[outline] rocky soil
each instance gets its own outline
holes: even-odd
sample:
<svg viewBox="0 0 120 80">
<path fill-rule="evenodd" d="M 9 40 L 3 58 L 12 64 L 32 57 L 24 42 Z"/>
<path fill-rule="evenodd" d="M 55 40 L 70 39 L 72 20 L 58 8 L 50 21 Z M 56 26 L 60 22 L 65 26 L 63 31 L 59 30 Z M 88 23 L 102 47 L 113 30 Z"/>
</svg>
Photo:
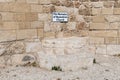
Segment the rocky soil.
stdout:
<svg viewBox="0 0 120 80">
<path fill-rule="evenodd" d="M 81 69 L 77 71 L 57 71 L 47 70 L 35 67 L 29 67 L 31 66 L 27 67 L 20 66 L 14 67 L 9 67 L 1 68 L 0 71 L 0 80 L 120 80 L 120 59 L 117 55 L 117 57 L 107 56 L 96 56 L 96 60 L 92 67 L 84 67 Z M 103 59 L 98 59 L 101 58 Z"/>
</svg>

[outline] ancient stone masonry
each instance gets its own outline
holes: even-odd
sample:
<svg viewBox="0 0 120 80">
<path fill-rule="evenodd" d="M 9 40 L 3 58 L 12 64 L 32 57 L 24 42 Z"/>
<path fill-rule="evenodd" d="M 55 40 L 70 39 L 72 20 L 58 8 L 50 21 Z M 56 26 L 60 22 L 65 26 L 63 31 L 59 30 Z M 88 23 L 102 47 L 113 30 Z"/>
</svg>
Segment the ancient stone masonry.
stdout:
<svg viewBox="0 0 120 80">
<path fill-rule="evenodd" d="M 32 64 L 39 64 L 39 66 L 49 69 L 53 66 L 57 65 L 61 66 L 64 70 L 71 70 L 78 69 L 82 66 L 70 67 L 71 65 L 75 65 L 79 63 L 79 65 L 87 66 L 88 63 L 92 64 L 93 58 L 94 60 L 95 55 L 119 55 L 120 53 L 120 48 L 119 50 L 120 44 L 120 0 L 0 0 L 0 56 L 1 54 L 0 60 L 0 64 L 20 65 L 24 65 L 29 63 Z M 52 12 L 67 12 L 69 17 L 67 23 L 55 22 L 52 21 Z M 73 59 L 74 61 L 78 60 L 78 62 L 72 62 L 71 57 L 75 57 Z M 69 65 L 65 67 L 66 62 Z M 86 61 L 83 65 L 82 61 Z M 79 55 L 81 56 L 76 56 Z M 64 63 L 61 62 L 63 61 Z M 70 64 L 73 63 L 75 64 Z"/>
</svg>

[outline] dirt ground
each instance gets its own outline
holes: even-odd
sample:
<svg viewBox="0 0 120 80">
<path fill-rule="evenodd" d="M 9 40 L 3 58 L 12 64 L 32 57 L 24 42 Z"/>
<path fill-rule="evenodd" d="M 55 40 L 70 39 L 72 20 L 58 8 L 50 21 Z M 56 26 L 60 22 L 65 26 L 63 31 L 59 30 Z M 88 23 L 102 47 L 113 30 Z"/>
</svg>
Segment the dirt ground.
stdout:
<svg viewBox="0 0 120 80">
<path fill-rule="evenodd" d="M 120 58 L 118 57 L 107 56 L 103 57 L 97 56 L 96 59 L 96 63 L 91 67 L 87 68 L 83 68 L 77 71 L 69 71 L 65 72 L 61 71 L 63 72 L 57 71 L 50 71 L 43 69 L 32 67 L 11 67 L 1 68 L 0 71 L 0 80 L 120 80 Z M 101 58 L 100 60 L 98 59 Z"/>
</svg>

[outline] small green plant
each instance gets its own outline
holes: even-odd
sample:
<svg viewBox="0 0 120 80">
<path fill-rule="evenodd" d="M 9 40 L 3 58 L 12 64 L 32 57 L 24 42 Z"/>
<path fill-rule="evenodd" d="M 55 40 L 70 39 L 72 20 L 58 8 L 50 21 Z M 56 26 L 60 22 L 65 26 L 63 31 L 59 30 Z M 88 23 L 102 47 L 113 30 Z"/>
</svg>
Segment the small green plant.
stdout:
<svg viewBox="0 0 120 80">
<path fill-rule="evenodd" d="M 53 65 L 52 70 L 58 71 L 62 71 L 61 67 L 59 66 L 54 66 Z"/>
</svg>

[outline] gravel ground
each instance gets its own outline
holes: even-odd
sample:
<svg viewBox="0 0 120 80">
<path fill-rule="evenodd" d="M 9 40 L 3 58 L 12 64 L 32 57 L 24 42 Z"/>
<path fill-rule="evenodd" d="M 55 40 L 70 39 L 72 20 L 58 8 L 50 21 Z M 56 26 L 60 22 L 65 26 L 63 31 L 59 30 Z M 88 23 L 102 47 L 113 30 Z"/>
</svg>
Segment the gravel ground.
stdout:
<svg viewBox="0 0 120 80">
<path fill-rule="evenodd" d="M 120 80 L 120 58 L 118 57 L 103 57 L 105 58 L 101 57 L 104 59 L 99 60 L 100 57 L 96 58 L 97 61 L 98 58 L 98 62 L 96 61 L 98 63 L 95 63 L 92 67 L 86 68 L 80 69 L 82 70 L 74 71 L 63 72 L 55 71 L 50 71 L 43 69 L 32 67 L 7 67 L 3 69 L 1 67 L 0 72 L 0 80 Z"/>
</svg>

